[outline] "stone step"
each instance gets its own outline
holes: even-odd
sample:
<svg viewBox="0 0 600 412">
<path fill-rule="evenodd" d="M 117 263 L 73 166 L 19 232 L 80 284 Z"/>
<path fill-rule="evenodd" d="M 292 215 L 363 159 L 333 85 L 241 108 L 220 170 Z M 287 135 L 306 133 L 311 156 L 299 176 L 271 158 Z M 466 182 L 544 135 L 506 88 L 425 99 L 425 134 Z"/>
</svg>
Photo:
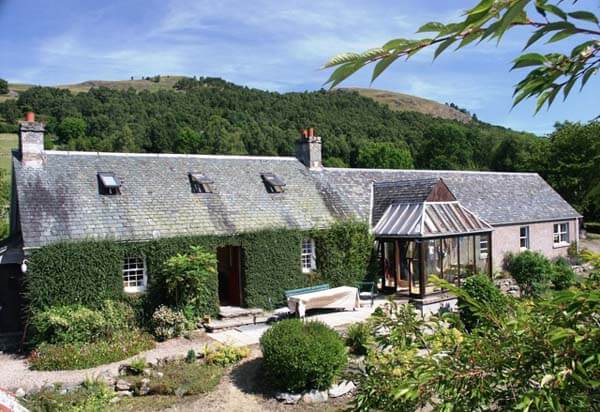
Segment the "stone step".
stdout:
<svg viewBox="0 0 600 412">
<path fill-rule="evenodd" d="M 234 329 L 242 326 L 267 323 L 267 321 L 273 317 L 271 314 L 261 314 L 263 315 L 240 317 L 225 319 L 218 319 L 212 320 L 208 323 L 204 324 L 204 328 L 209 332 L 224 331 L 222 330 Z"/>
<path fill-rule="evenodd" d="M 221 306 L 219 309 L 219 318 L 224 319 L 228 319 L 248 317 L 258 316 L 263 315 L 264 311 L 259 308 L 244 308 L 233 306 Z"/>
</svg>

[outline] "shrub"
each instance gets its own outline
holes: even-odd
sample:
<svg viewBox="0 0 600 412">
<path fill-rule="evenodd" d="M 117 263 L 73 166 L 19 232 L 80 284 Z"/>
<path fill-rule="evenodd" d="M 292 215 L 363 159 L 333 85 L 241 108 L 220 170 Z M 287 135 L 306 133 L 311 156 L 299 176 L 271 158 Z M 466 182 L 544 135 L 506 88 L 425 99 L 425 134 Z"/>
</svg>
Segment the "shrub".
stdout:
<svg viewBox="0 0 600 412">
<path fill-rule="evenodd" d="M 58 306 L 34 314 L 31 319 L 32 333 L 32 343 L 37 344 L 44 342 L 53 344 L 68 343 L 79 343 L 92 342 L 98 339 L 109 337 L 117 332 L 127 330 L 135 326 L 135 316 L 132 308 L 124 302 L 105 300 L 99 310 L 91 309 L 81 305 Z"/>
<path fill-rule="evenodd" d="M 152 317 L 153 334 L 159 341 L 181 336 L 185 330 L 186 326 L 186 317 L 180 312 L 163 305 L 157 308 Z"/>
<path fill-rule="evenodd" d="M 587 232 L 593 233 L 600 234 L 600 222 L 588 222 L 584 224 L 584 227 Z"/>
<path fill-rule="evenodd" d="M 549 284 L 552 272 L 552 267 L 550 262 L 545 256 L 538 252 L 533 252 L 528 250 L 514 256 L 510 261 L 508 265 L 508 269 L 512 276 L 519 285 L 522 293 L 526 296 L 539 296 L 549 288 Z"/>
<path fill-rule="evenodd" d="M 322 323 L 316 322 L 306 322 L 296 319 L 289 319 L 277 323 L 264 333 L 260 341 L 264 359 L 264 366 L 268 374 L 278 386 L 288 391 L 297 392 L 308 389 L 324 389 L 329 388 L 335 378 L 347 364 L 347 354 L 343 341 L 337 332 Z"/>
<path fill-rule="evenodd" d="M 350 325 L 347 331 L 346 344 L 354 354 L 359 355 L 366 355 L 367 352 L 372 340 L 372 332 L 371 327 L 368 322 L 361 322 Z"/>
<path fill-rule="evenodd" d="M 216 268 L 217 262 L 215 253 L 211 253 L 200 247 L 192 246 L 190 252 L 186 254 L 177 254 L 166 261 L 160 275 L 160 280 L 163 284 L 168 298 L 176 307 L 182 309 L 186 308 L 188 312 L 192 309 L 192 314 L 197 318 L 214 314 L 218 311 L 218 280 Z"/>
<path fill-rule="evenodd" d="M 35 393 L 26 397 L 24 402 L 26 407 L 32 411 L 57 412 L 70 412 L 103 411 L 109 409 L 111 399 L 115 396 L 114 392 L 106 383 L 89 380 L 85 380 L 79 388 L 61 393 L 61 387 L 58 385 L 52 388 L 46 387 Z"/>
<path fill-rule="evenodd" d="M 135 355 L 142 351 L 152 349 L 154 345 L 154 341 L 151 336 L 137 330 L 118 332 L 110 338 L 101 339 L 91 343 L 74 343 L 52 344 L 42 343 L 32 352 L 28 360 L 31 369 L 38 370 L 68 370 L 89 368 L 122 360 Z"/>
<path fill-rule="evenodd" d="M 147 366 L 147 362 L 145 358 L 141 357 L 139 357 L 134 359 L 129 363 L 128 367 L 128 371 L 132 374 L 137 375 L 141 375 L 144 371 L 144 370 Z"/>
<path fill-rule="evenodd" d="M 460 317 L 466 329 L 471 330 L 479 326 L 482 322 L 486 322 L 486 318 L 481 316 L 474 307 L 475 305 L 479 308 L 484 308 L 487 315 L 497 317 L 505 314 L 508 308 L 508 299 L 494 284 L 486 274 L 479 274 L 467 278 L 461 285 L 462 289 L 469 295 L 472 301 L 468 303 L 465 298 L 458 297 L 458 307 L 460 311 Z"/>
<path fill-rule="evenodd" d="M 186 355 L 185 361 L 188 363 L 193 363 L 195 362 L 197 358 L 196 353 L 193 349 L 189 349 Z"/>
<path fill-rule="evenodd" d="M 223 346 L 220 346 L 215 349 L 210 349 L 206 346 L 204 353 L 207 364 L 213 364 L 225 367 L 237 363 L 247 357 L 250 353 L 250 349 L 246 347 L 238 347 L 227 345 Z"/>
<path fill-rule="evenodd" d="M 551 280 L 555 290 L 562 290 L 567 289 L 573 285 L 576 280 L 576 276 L 570 265 L 567 260 L 563 258 L 559 258 L 554 262 Z"/>
</svg>

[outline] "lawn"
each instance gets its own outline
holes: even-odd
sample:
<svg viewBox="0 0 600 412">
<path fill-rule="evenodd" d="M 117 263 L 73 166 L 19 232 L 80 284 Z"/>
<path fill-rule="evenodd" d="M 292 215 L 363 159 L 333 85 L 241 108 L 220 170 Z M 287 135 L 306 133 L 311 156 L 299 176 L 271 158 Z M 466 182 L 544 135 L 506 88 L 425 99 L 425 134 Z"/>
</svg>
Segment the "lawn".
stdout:
<svg viewBox="0 0 600 412">
<path fill-rule="evenodd" d="M 6 171 L 6 179 L 10 181 L 11 163 L 11 150 L 18 147 L 18 142 L 16 134 L 0 134 L 0 168 Z"/>
</svg>

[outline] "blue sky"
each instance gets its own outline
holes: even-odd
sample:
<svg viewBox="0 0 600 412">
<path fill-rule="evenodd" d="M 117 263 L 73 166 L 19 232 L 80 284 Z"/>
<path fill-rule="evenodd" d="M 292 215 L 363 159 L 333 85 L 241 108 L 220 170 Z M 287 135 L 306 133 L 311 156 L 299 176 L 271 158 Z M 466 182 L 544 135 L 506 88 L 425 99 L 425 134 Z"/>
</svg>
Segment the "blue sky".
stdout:
<svg viewBox="0 0 600 412">
<path fill-rule="evenodd" d="M 331 56 L 344 51 L 358 51 L 377 46 L 392 38 L 413 36 L 419 25 L 428 21 L 450 22 L 475 1 L 406 0 L 336 1 L 264 1 L 102 0 L 0 0 L 0 77 L 10 81 L 48 85 L 74 83 L 93 79 L 114 80 L 158 74 L 176 74 L 220 77 L 239 84 L 281 92 L 319 89 L 330 74 L 318 68 Z M 397 91 L 445 102 L 453 102 L 474 112 L 484 121 L 541 134 L 549 132 L 557 120 L 587 121 L 600 114 L 598 99 L 599 76 L 595 76 L 581 93 L 573 93 L 566 103 L 558 102 L 550 109 L 533 116 L 533 102 L 526 102 L 511 111 L 512 86 L 523 76 L 521 72 L 509 72 L 510 62 L 518 54 L 528 33 L 524 30 L 507 35 L 498 48 L 492 42 L 443 55 L 433 63 L 431 53 L 416 56 L 407 62 L 398 62 L 379 78 L 372 87 Z M 344 86 L 369 86 L 370 70 L 365 70 L 347 81 Z M 599 13 L 600 4 L 597 0 L 585 0 L 579 3 Z"/>
</svg>

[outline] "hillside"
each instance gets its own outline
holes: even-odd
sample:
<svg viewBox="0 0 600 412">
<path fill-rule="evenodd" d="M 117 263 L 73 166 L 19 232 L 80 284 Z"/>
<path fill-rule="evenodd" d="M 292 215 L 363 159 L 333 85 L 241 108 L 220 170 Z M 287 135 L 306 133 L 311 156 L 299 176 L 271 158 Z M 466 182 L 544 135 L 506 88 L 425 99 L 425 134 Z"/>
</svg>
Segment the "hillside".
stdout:
<svg viewBox="0 0 600 412">
<path fill-rule="evenodd" d="M 401 93 L 368 88 L 347 88 L 341 90 L 349 90 L 358 92 L 361 95 L 373 99 L 379 103 L 387 105 L 391 110 L 403 112 L 416 112 L 440 118 L 460 121 L 466 123 L 472 121 L 472 117 L 468 114 L 448 105 L 431 100 L 419 97 Z"/>
<path fill-rule="evenodd" d="M 460 121 L 465 123 L 472 121 L 471 116 L 445 104 L 415 96 L 382 90 L 366 88 L 341 88 L 342 91 L 354 91 L 379 103 L 387 105 L 391 110 L 403 112 L 416 112 L 440 118 Z M 185 76 L 164 75 L 150 79 L 120 80 L 113 81 L 99 80 L 92 80 L 74 84 L 58 85 L 53 87 L 69 90 L 74 93 L 88 92 L 91 88 L 104 87 L 116 90 L 125 90 L 132 88 L 139 91 L 143 90 L 154 91 L 172 89 L 177 82 Z M 8 96 L 0 96 L 0 102 L 18 97 L 18 94 L 34 86 L 33 85 L 23 84 L 10 84 L 9 88 L 11 92 Z"/>
</svg>

